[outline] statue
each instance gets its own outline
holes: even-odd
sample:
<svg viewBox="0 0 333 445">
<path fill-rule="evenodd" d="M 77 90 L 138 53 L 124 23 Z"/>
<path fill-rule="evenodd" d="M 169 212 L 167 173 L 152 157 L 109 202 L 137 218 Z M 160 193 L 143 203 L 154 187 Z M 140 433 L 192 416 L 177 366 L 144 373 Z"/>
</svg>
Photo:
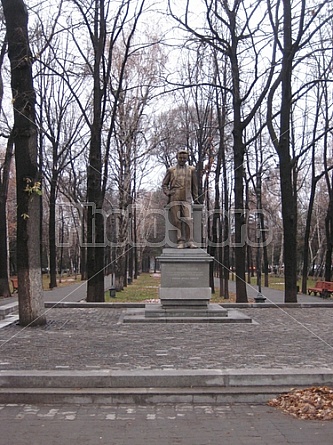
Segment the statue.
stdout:
<svg viewBox="0 0 333 445">
<path fill-rule="evenodd" d="M 198 192 L 197 177 L 195 167 L 187 165 L 188 157 L 188 151 L 182 150 L 177 153 L 177 165 L 168 169 L 162 184 L 162 189 L 165 195 L 169 198 L 168 203 L 170 207 L 170 221 L 177 229 L 177 248 L 181 249 L 186 248 L 198 248 L 193 240 L 192 200 L 198 204 Z"/>
</svg>

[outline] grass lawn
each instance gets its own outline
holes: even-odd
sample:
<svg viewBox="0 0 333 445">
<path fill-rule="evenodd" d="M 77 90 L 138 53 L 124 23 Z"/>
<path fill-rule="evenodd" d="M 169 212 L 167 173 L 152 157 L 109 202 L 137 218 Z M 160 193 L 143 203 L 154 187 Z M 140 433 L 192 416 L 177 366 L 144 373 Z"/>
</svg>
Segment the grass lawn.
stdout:
<svg viewBox="0 0 333 445">
<path fill-rule="evenodd" d="M 77 276 L 72 275 L 67 275 L 67 274 L 60 277 L 60 275 L 57 276 L 57 287 L 63 287 L 74 283 L 78 283 L 81 282 L 81 275 L 79 274 L 75 275 Z M 43 290 L 50 290 L 49 286 L 50 280 L 50 278 L 48 274 L 43 274 L 42 277 L 42 284 Z M 16 282 L 16 287 L 17 285 L 17 278 L 16 276 L 12 276 L 11 278 L 10 276 L 10 290 L 12 293 L 17 289 L 14 289 L 11 280 L 15 278 Z"/>
<path fill-rule="evenodd" d="M 158 291 L 160 284 L 160 275 L 152 273 L 142 273 L 133 283 L 129 285 L 121 292 L 117 292 L 115 298 L 110 298 L 109 291 L 105 292 L 105 302 L 144 302 L 147 300 L 156 300 L 159 298 Z M 269 275 L 269 288 L 284 291 L 284 277 L 280 277 L 273 275 Z M 65 286 L 71 284 L 81 282 L 81 277 L 78 273 L 77 277 L 64 275 L 61 279 L 61 283 L 58 276 L 57 281 L 58 287 Z M 211 303 L 220 303 L 235 302 L 235 294 L 231 291 L 229 300 L 219 296 L 219 290 L 217 287 L 211 299 Z M 49 290 L 49 276 L 45 274 L 43 277 L 43 290 Z M 308 280 L 308 287 L 313 287 L 317 279 L 312 279 L 311 276 Z M 251 285 L 255 287 L 257 286 L 256 277 L 251 277 Z M 301 286 L 301 280 L 298 280 L 298 285 Z M 262 277 L 262 285 L 264 281 L 264 277 Z"/>
<path fill-rule="evenodd" d="M 143 302 L 149 300 L 156 300 L 159 298 L 158 291 L 160 284 L 160 275 L 151 273 L 152 274 L 142 273 L 132 284 L 127 286 L 123 291 L 117 292 L 115 298 L 110 298 L 109 292 L 105 292 L 105 302 Z M 223 303 L 234 301 L 236 296 L 232 293 L 230 293 L 230 300 L 219 297 L 219 289 L 216 289 L 216 293 L 212 295 L 211 301 L 212 303 L 225 302 Z"/>
<path fill-rule="evenodd" d="M 117 292 L 115 298 L 110 298 L 108 290 L 105 294 L 105 302 L 143 302 L 149 300 L 156 300 L 159 298 L 158 293 L 160 282 L 160 275 L 151 273 L 142 273 L 133 283 L 129 285 L 121 292 Z M 211 303 L 220 303 L 235 302 L 235 294 L 230 291 L 230 299 L 225 299 L 219 296 L 219 290 L 217 287 L 211 299 Z M 269 276 L 269 284 L 271 288 L 279 290 L 284 290 L 284 277 Z M 251 277 L 251 284 L 256 288 L 256 277 Z M 309 288 L 314 284 L 315 280 L 309 279 L 308 283 Z M 301 284 L 299 280 L 298 284 Z"/>
<path fill-rule="evenodd" d="M 105 302 L 142 302 L 146 300 L 154 300 L 159 298 L 158 294 L 158 290 L 160 283 L 160 276 L 156 274 L 143 273 L 131 284 L 126 287 L 121 291 L 116 293 L 116 297 L 111 299 L 108 292 L 105 293 Z"/>
<path fill-rule="evenodd" d="M 81 282 L 81 276 L 82 275 L 78 274 L 76 276 L 72 275 L 63 275 L 60 280 L 60 276 L 57 276 L 57 285 L 58 287 L 62 287 L 66 286 L 70 284 L 77 283 Z M 42 274 L 42 281 L 43 289 L 45 290 L 49 290 L 50 277 L 46 274 Z"/>
</svg>

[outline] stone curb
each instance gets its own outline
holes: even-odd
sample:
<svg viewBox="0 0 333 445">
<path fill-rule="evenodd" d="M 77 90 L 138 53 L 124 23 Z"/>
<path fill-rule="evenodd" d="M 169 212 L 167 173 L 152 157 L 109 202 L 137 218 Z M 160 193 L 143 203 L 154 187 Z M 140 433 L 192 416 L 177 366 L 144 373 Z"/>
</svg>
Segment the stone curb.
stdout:
<svg viewBox="0 0 333 445">
<path fill-rule="evenodd" d="M 333 303 L 324 303 L 318 302 L 320 303 L 224 303 L 219 303 L 220 306 L 226 309 L 230 308 L 231 309 L 238 308 L 236 309 L 259 308 L 310 308 L 333 307 Z M 110 303 L 98 303 L 76 302 L 45 302 L 45 308 L 114 308 L 112 309 L 120 308 L 118 309 L 127 308 L 144 308 L 146 305 L 146 303 L 124 303 L 120 302 Z"/>
<path fill-rule="evenodd" d="M 89 388 L 148 388 L 201 387 L 247 387 L 276 386 L 333 385 L 333 369 L 325 368 L 301 369 L 292 368 L 272 369 L 255 368 L 248 369 L 214 370 L 210 369 L 200 370 L 189 370 L 185 369 L 173 370 L 111 370 L 105 369 L 85 371 L 69 370 L 46 370 L 0 371 L 0 388 L 20 387 L 41 388 L 70 388 L 74 387 Z"/>
<path fill-rule="evenodd" d="M 240 390 L 236 388 L 132 388 L 20 388 L 0 388 L 0 404 L 7 404 L 96 404 L 112 405 L 117 404 L 136 404 L 140 405 L 155 404 L 180 404 L 184 403 L 189 404 L 213 404 L 218 405 L 240 403 L 262 404 L 275 397 L 281 394 L 285 394 L 290 391 L 290 387 L 285 387 L 276 386 L 272 387 L 243 388 Z"/>
<path fill-rule="evenodd" d="M 235 308 L 239 309 L 256 308 L 312 308 L 333 307 L 333 302 L 295 303 L 269 303 L 266 302 L 262 303 L 220 303 L 221 307 L 233 309 Z M 104 303 L 70 302 L 45 302 L 44 304 L 45 308 L 112 308 L 116 309 L 129 308 L 144 308 L 147 303 L 128 303 L 122 302 Z M 0 318 L 2 318 L 18 309 L 18 302 L 14 302 L 6 305 L 0 306 Z"/>
<path fill-rule="evenodd" d="M 122 371 L 113 370 L 79 371 L 62 370 L 58 371 L 0 371 L 0 403 L 78 403 L 82 404 L 97 403 L 107 404 L 124 403 L 146 404 L 151 403 L 204 403 L 215 404 L 238 403 L 264 403 L 279 394 L 286 393 L 292 388 L 299 387 L 333 385 L 333 370 L 324 368 L 310 370 L 288 369 L 204 370 L 178 370 L 158 371 L 150 370 Z"/>
<path fill-rule="evenodd" d="M 0 319 L 3 319 L 8 315 L 14 312 L 18 309 L 18 302 L 10 302 L 12 303 L 5 304 L 0 306 Z"/>
</svg>

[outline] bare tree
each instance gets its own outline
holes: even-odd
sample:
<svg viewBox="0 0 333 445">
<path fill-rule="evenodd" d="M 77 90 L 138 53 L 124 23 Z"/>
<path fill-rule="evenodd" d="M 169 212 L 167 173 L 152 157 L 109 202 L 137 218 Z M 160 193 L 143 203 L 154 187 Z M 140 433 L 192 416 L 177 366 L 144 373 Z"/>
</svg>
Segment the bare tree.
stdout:
<svg viewBox="0 0 333 445">
<path fill-rule="evenodd" d="M 268 108 L 267 123 L 272 142 L 279 156 L 279 161 L 281 188 L 281 198 L 283 222 L 284 242 L 285 299 L 286 302 L 297 302 L 297 289 L 296 285 L 297 275 L 297 216 L 297 186 L 295 180 L 296 160 L 291 151 L 291 117 L 292 105 L 294 100 L 292 88 L 293 71 L 307 55 L 302 54 L 302 50 L 308 45 L 321 27 L 328 21 L 328 17 L 321 17 L 326 2 L 322 3 L 309 14 L 305 0 L 299 3 L 297 14 L 293 10 L 294 6 L 290 0 L 286 0 L 275 5 L 268 1 L 268 10 L 276 42 L 281 53 L 281 61 L 279 73 L 273 84 L 268 97 Z M 274 126 L 274 114 L 278 103 L 279 124 Z"/>
<path fill-rule="evenodd" d="M 7 237 L 8 233 L 7 226 L 7 202 L 10 173 L 10 169 L 12 164 L 13 150 L 13 139 L 11 133 L 8 137 L 5 155 L 5 158 L 0 168 L 0 295 L 8 298 L 11 294 L 9 286 L 8 267 L 8 241 Z"/>
<path fill-rule="evenodd" d="M 0 167 L 0 296 L 8 297 L 11 295 L 9 286 L 8 267 L 8 260 L 7 217 L 7 203 L 9 180 L 13 154 L 13 140 L 10 134 L 2 134 L 7 140 L 6 150 L 4 160 Z M 2 45 L 0 53 L 0 110 L 2 111 L 4 89 L 3 86 L 3 80 L 2 71 L 7 48 L 7 41 L 5 40 Z"/>
<path fill-rule="evenodd" d="M 217 121 L 218 122 L 219 136 L 217 147 L 217 151 L 214 184 L 215 193 L 214 202 L 214 212 L 212 228 L 212 238 L 213 244 L 219 246 L 214 253 L 218 264 L 220 295 L 227 299 L 229 298 L 229 289 L 230 253 L 230 247 L 229 243 L 224 241 L 229 240 L 229 195 L 228 172 L 227 158 L 228 146 L 227 128 L 228 120 L 228 113 L 230 109 L 230 105 L 227 100 L 228 94 L 224 87 L 227 82 L 227 64 L 218 63 L 218 56 L 214 50 L 215 71 L 216 79 L 215 97 Z M 220 185 L 221 177 L 222 175 L 222 191 Z"/>
<path fill-rule="evenodd" d="M 13 100 L 14 118 L 13 138 L 15 146 L 17 206 L 17 250 L 19 254 L 17 259 L 19 311 L 20 324 L 25 326 L 42 325 L 46 323 L 44 308 L 41 274 L 39 221 L 40 217 L 40 199 L 41 180 L 38 175 L 37 154 L 37 135 L 35 121 L 35 94 L 33 86 L 32 69 L 32 57 L 29 47 L 29 42 L 27 26 L 28 18 L 26 7 L 23 0 L 2 0 L 2 4 L 6 21 L 8 45 L 8 53 L 11 65 L 11 83 Z"/>
<path fill-rule="evenodd" d="M 106 241 L 104 234 L 104 221 L 102 211 L 107 184 L 109 179 L 108 171 L 112 137 L 114 130 L 117 105 L 123 89 L 122 84 L 125 67 L 129 59 L 133 37 L 145 4 L 145 0 L 141 0 L 133 10 L 131 2 L 121 1 L 113 12 L 111 11 L 112 2 L 103 0 L 94 0 L 90 6 L 75 0 L 74 4 L 80 13 L 87 30 L 91 45 L 91 49 L 85 54 L 81 42 L 77 38 L 75 26 L 72 27 L 72 37 L 78 51 L 84 61 L 84 70 L 92 80 L 92 113 L 87 113 L 81 103 L 80 108 L 90 129 L 90 143 L 88 164 L 87 187 L 88 214 L 87 219 L 87 243 L 88 247 L 87 264 L 88 279 L 87 294 L 87 301 L 104 301 L 104 249 Z M 124 49 L 121 66 L 120 77 L 116 79 L 112 77 L 113 59 L 116 44 L 124 38 Z M 126 22 L 130 28 L 129 32 L 123 30 Z M 113 99 L 111 103 L 108 91 L 112 91 Z"/>
<path fill-rule="evenodd" d="M 309 267 L 309 258 L 311 246 L 311 228 L 313 231 L 313 216 L 315 204 L 315 199 L 317 190 L 317 186 L 321 178 L 325 177 L 328 187 L 330 187 L 330 181 L 329 170 L 331 170 L 332 166 L 329 167 L 327 158 L 325 156 L 327 153 L 327 132 L 329 125 L 328 107 L 327 98 L 327 86 L 325 82 L 321 82 L 316 85 L 316 102 L 317 106 L 315 109 L 314 121 L 312 125 L 312 137 L 309 144 L 309 149 L 311 150 L 310 173 L 310 192 L 307 196 L 307 209 L 305 227 L 303 239 L 304 240 L 303 249 L 303 257 L 302 282 L 301 289 L 303 293 L 307 293 L 307 283 Z M 318 148 L 321 145 L 323 133 L 324 135 L 324 154 L 323 152 L 324 160 L 323 165 L 327 168 L 323 171 L 320 167 L 319 173 L 316 165 L 319 157 Z M 321 121 L 325 122 L 323 132 L 319 130 L 320 122 Z M 329 188 L 328 195 L 331 199 L 332 193 Z M 330 212 L 330 205 L 329 203 L 327 217 Z M 325 115 L 321 115 L 323 111 Z"/>
<path fill-rule="evenodd" d="M 61 78 L 55 78 L 52 74 L 44 70 L 41 76 L 41 87 L 40 91 L 43 96 L 41 101 L 40 116 L 42 118 L 39 123 L 42 129 L 42 137 L 39 138 L 43 145 L 39 149 L 43 151 L 44 175 L 49 184 L 49 239 L 50 277 L 50 288 L 56 287 L 57 283 L 56 279 L 58 266 L 57 265 L 56 219 L 56 209 L 59 202 L 59 179 L 68 166 L 72 166 L 76 159 L 86 150 L 85 133 L 81 128 L 84 123 L 83 116 L 79 113 L 73 97 L 69 94 L 65 84 Z"/>
<path fill-rule="evenodd" d="M 122 77 L 122 89 L 118 99 L 115 121 L 114 143 L 117 155 L 110 161 L 114 173 L 112 177 L 118 188 L 118 231 L 117 242 L 116 286 L 120 291 L 127 283 L 127 271 L 130 277 L 133 275 L 133 257 L 135 244 L 132 239 L 128 244 L 130 234 L 135 228 L 135 223 L 131 221 L 135 216 L 135 199 L 142 176 L 148 174 L 147 162 L 151 148 L 146 139 L 146 135 L 149 131 L 150 120 L 146 110 L 152 103 L 153 94 L 156 89 L 164 63 L 164 55 L 159 44 L 143 46 L 137 43 L 132 54 L 124 67 L 122 57 L 124 50 L 123 45 L 118 45 L 114 50 L 115 63 L 117 59 L 117 53 L 119 63 L 114 64 L 113 78 L 118 79 Z"/>
</svg>

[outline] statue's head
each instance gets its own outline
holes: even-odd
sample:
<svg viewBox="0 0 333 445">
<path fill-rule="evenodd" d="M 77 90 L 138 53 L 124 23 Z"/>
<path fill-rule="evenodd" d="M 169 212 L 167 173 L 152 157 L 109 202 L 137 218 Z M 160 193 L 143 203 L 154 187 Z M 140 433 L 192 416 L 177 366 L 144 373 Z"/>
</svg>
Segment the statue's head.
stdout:
<svg viewBox="0 0 333 445">
<path fill-rule="evenodd" d="M 179 152 L 178 150 L 177 157 L 178 165 L 183 166 L 185 165 L 188 160 L 189 156 L 189 155 L 188 151 L 184 150 L 180 150 Z"/>
</svg>

